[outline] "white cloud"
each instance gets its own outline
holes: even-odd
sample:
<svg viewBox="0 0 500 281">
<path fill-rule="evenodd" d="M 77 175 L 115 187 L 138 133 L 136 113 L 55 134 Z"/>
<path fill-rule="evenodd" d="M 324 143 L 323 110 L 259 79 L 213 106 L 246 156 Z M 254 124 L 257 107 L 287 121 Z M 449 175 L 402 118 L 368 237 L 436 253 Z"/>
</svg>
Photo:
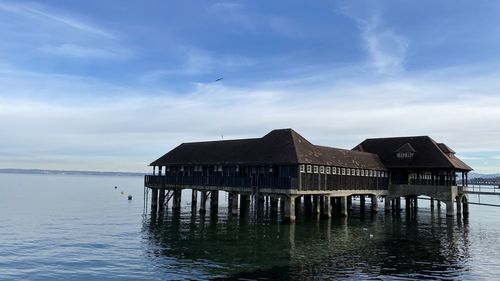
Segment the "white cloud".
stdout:
<svg viewBox="0 0 500 281">
<path fill-rule="evenodd" d="M 500 121 L 500 98 L 486 90 L 480 95 L 470 95 L 475 89 L 488 88 L 484 84 L 495 85 L 497 75 L 483 76 L 479 83 L 476 79 L 460 77 L 434 78 L 432 74 L 390 81 L 369 82 L 363 79 L 346 81 L 310 89 L 306 91 L 285 85 L 282 90 L 260 87 L 248 88 L 228 87 L 223 84 L 199 84 L 192 91 L 185 93 L 167 93 L 162 91 L 123 86 L 119 87 L 92 80 L 64 76 L 34 75 L 13 72 L 8 80 L 18 75 L 17 86 L 6 84 L 0 92 L 0 125 L 3 135 L 0 141 L 1 153 L 10 152 L 9 160 L 0 160 L 0 166 L 24 165 L 26 156 L 33 155 L 42 163 L 44 158 L 68 168 L 81 168 L 83 158 L 87 169 L 140 170 L 152 160 L 182 142 L 219 139 L 222 133 L 224 138 L 257 137 L 274 128 L 292 127 L 314 143 L 345 148 L 351 148 L 366 138 L 406 135 L 430 135 L 437 141 L 446 143 L 458 152 L 500 151 L 497 140 L 500 136 L 497 125 Z M 37 92 L 32 89 L 38 89 L 42 97 L 24 94 Z M 76 99 L 64 99 L 69 95 L 75 95 Z M 18 151 L 19 160 L 11 151 Z M 54 96 L 49 100 L 44 97 L 49 94 Z"/>
</svg>

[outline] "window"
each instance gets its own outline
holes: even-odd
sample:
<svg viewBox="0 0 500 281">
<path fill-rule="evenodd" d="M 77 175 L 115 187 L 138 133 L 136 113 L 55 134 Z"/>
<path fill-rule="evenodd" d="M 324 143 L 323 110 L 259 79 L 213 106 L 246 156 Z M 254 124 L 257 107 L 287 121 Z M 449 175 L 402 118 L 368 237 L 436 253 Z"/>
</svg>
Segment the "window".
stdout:
<svg viewBox="0 0 500 281">
<path fill-rule="evenodd" d="M 337 168 L 336 167 L 332 167 L 332 174 L 336 175 L 337 173 Z"/>
<path fill-rule="evenodd" d="M 300 172 L 303 173 L 305 172 L 305 165 L 300 165 L 299 168 Z"/>
<path fill-rule="evenodd" d="M 360 169 L 356 169 L 356 176 L 360 176 Z"/>
<path fill-rule="evenodd" d="M 351 173 L 350 174 L 351 170 L 349 169 L 347 169 L 347 175 L 350 175 Z"/>
<path fill-rule="evenodd" d="M 311 165 L 307 165 L 306 170 L 307 168 L 307 173 L 311 173 L 312 171 L 312 166 Z"/>
<path fill-rule="evenodd" d="M 239 172 L 239 165 L 236 165 L 235 170 L 235 172 Z"/>
<path fill-rule="evenodd" d="M 314 165 L 313 168 L 314 173 L 318 173 L 318 166 Z"/>
<path fill-rule="evenodd" d="M 345 175 L 346 171 L 345 172 L 345 168 L 342 168 L 342 175 Z"/>
<path fill-rule="evenodd" d="M 361 176 L 365 176 L 364 170 L 361 170 L 360 172 Z"/>
<path fill-rule="evenodd" d="M 355 173 L 355 169 L 351 169 L 351 175 L 353 175 L 354 177 Z"/>
<path fill-rule="evenodd" d="M 319 170 L 321 174 L 324 174 L 325 172 L 325 167 L 324 166 L 320 166 Z"/>
<path fill-rule="evenodd" d="M 181 166 L 180 169 L 181 172 L 185 171 L 184 170 L 184 166 Z"/>
<path fill-rule="evenodd" d="M 378 177 L 382 176 L 380 175 L 380 171 L 377 171 L 377 177 Z"/>
<path fill-rule="evenodd" d="M 331 167 L 326 167 L 326 174 L 331 174 Z"/>
<path fill-rule="evenodd" d="M 373 172 L 371 169 L 369 172 L 369 176 L 372 177 L 373 177 Z"/>
</svg>

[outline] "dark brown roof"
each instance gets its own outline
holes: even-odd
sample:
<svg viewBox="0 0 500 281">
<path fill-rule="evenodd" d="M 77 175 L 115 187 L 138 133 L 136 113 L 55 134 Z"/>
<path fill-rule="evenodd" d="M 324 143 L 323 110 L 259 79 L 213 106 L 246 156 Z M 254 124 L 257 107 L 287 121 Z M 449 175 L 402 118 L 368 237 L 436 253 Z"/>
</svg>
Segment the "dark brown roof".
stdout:
<svg viewBox="0 0 500 281">
<path fill-rule="evenodd" d="M 353 149 L 377 154 L 387 168 L 434 168 L 455 169 L 467 171 L 471 171 L 473 169 L 456 157 L 450 148 L 446 146 L 446 149 L 437 143 L 431 138 L 427 136 L 417 136 L 413 137 L 403 137 L 387 138 L 367 139 Z M 401 148 L 405 146 L 409 144 L 414 151 L 413 157 L 409 158 L 397 158 L 396 153 Z M 445 150 L 450 151 L 445 154 Z"/>
<path fill-rule="evenodd" d="M 385 168 L 380 160 L 377 156 L 369 153 L 319 146 L 312 144 L 292 129 L 281 129 L 277 130 L 273 130 L 262 138 L 186 143 L 180 145 L 150 164 L 150 166 L 176 165 L 229 164 L 311 164 L 358 168 L 375 169 L 385 170 Z"/>
</svg>

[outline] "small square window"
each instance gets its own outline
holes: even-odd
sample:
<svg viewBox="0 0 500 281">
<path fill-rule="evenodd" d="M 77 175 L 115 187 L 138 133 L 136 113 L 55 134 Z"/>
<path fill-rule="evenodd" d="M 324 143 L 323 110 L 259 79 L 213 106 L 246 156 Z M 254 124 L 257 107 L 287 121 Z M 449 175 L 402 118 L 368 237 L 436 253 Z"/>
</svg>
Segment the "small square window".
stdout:
<svg viewBox="0 0 500 281">
<path fill-rule="evenodd" d="M 307 173 L 311 173 L 312 171 L 312 166 L 311 165 L 307 165 L 306 167 Z"/>
<path fill-rule="evenodd" d="M 331 174 L 331 167 L 326 167 L 326 174 Z"/>
<path fill-rule="evenodd" d="M 360 176 L 360 169 L 356 169 L 356 176 Z"/>
<path fill-rule="evenodd" d="M 325 172 L 325 167 L 324 166 L 320 166 L 319 170 L 321 174 L 324 174 Z"/>
<path fill-rule="evenodd" d="M 313 171 L 314 173 L 318 173 L 318 166 L 314 165 L 313 167 Z"/>
<path fill-rule="evenodd" d="M 346 171 L 346 169 L 344 168 L 342 168 L 342 175 L 345 175 Z"/>
<path fill-rule="evenodd" d="M 351 169 L 351 175 L 353 175 L 354 177 L 355 173 L 355 169 Z"/>
<path fill-rule="evenodd" d="M 377 177 L 378 177 L 382 176 L 380 175 L 380 171 L 377 171 Z"/>
<path fill-rule="evenodd" d="M 350 174 L 351 170 L 349 169 L 347 169 L 347 175 L 350 175 L 351 173 Z"/>
<path fill-rule="evenodd" d="M 364 170 L 362 170 L 360 171 L 361 175 L 361 176 L 365 176 Z"/>
<path fill-rule="evenodd" d="M 300 165 L 299 167 L 299 171 L 302 173 L 306 172 L 305 171 L 305 165 Z"/>
<path fill-rule="evenodd" d="M 373 175 L 373 171 L 371 169 L 369 172 L 369 176 L 372 177 Z"/>
<path fill-rule="evenodd" d="M 332 167 L 332 174 L 336 175 L 337 173 L 337 168 L 336 167 Z"/>
</svg>

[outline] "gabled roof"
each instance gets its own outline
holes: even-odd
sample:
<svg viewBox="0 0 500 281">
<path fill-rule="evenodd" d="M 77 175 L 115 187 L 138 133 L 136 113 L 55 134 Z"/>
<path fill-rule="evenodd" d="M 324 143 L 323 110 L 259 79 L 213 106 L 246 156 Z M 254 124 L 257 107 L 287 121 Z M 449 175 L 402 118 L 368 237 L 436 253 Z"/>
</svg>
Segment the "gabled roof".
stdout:
<svg viewBox="0 0 500 281">
<path fill-rule="evenodd" d="M 307 164 L 328 165 L 344 167 L 375 169 L 385 170 L 385 168 L 380 160 L 377 156 L 369 153 L 347 150 L 314 145 L 292 129 L 280 129 L 272 131 L 261 138 L 187 143 L 183 143 L 158 159 L 150 164 L 150 166 L 176 165 L 245 164 L 260 164 L 264 165 L 289 164 Z"/>
<path fill-rule="evenodd" d="M 404 144 L 396 150 L 394 151 L 397 153 L 401 152 L 406 153 L 408 152 L 413 153 L 415 152 L 415 150 L 411 144 L 410 143 L 406 143 Z"/>
<path fill-rule="evenodd" d="M 455 156 L 450 148 L 446 147 L 449 152 L 445 153 L 442 145 L 440 145 L 431 138 L 427 136 L 415 136 L 413 137 L 379 138 L 371 139 L 367 139 L 354 148 L 356 150 L 368 152 L 377 154 L 387 168 L 431 168 L 454 169 L 466 171 L 470 171 L 473 169 Z M 413 158 L 397 158 L 396 153 L 401 149 L 409 149 L 410 145 L 414 152 Z"/>
</svg>

